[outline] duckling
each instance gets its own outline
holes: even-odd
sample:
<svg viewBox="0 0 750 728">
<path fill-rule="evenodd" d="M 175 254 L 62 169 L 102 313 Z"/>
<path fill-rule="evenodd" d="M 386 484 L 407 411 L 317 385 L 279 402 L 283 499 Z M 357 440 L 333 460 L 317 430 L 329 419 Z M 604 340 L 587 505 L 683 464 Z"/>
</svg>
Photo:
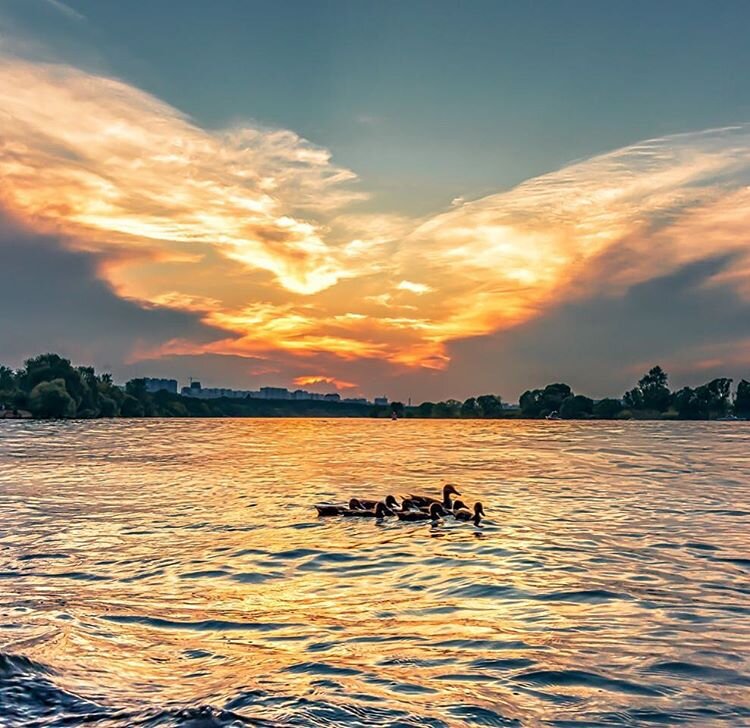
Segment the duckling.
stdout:
<svg viewBox="0 0 750 728">
<path fill-rule="evenodd" d="M 315 507 L 317 510 L 319 516 L 324 517 L 341 515 L 343 513 L 344 507 L 333 504 L 316 504 Z"/>
<path fill-rule="evenodd" d="M 371 510 L 375 509 L 379 501 L 353 498 L 350 502 L 355 501 L 359 504 L 353 508 L 361 508 L 367 510 Z M 392 495 L 388 495 L 384 502 L 387 507 L 392 509 L 398 507 L 397 499 Z M 349 508 L 352 508 L 351 504 Z"/>
<path fill-rule="evenodd" d="M 446 512 L 440 503 L 432 503 L 430 507 L 429 513 L 419 510 L 399 511 L 396 514 L 400 520 L 410 522 L 431 520 L 434 524 L 436 522 L 446 515 Z"/>
<path fill-rule="evenodd" d="M 349 517 L 367 517 L 381 519 L 385 517 L 394 515 L 394 511 L 392 510 L 381 501 L 376 504 L 375 510 L 353 509 L 344 509 L 342 515 Z"/>
<path fill-rule="evenodd" d="M 401 510 L 406 511 L 415 510 L 413 511 L 422 510 L 418 504 L 415 500 L 409 497 L 402 497 Z M 429 508 L 425 505 L 424 509 L 425 511 Z"/>
<path fill-rule="evenodd" d="M 482 517 L 485 513 L 481 502 L 475 502 L 473 515 L 463 503 L 460 504 L 464 507 L 454 509 L 453 516 L 458 520 L 466 521 L 473 520 L 475 526 L 479 526 Z"/>
<path fill-rule="evenodd" d="M 348 509 L 346 506 L 340 506 L 333 504 L 316 504 L 315 507 L 318 511 L 318 515 L 323 517 L 343 515 L 346 510 L 365 510 L 359 500 L 355 498 L 351 498 L 348 505 Z"/>
<path fill-rule="evenodd" d="M 442 502 L 429 496 L 409 494 L 409 499 L 415 503 L 419 508 L 428 507 L 435 503 L 442 505 L 443 508 L 447 510 L 451 510 L 451 501 L 450 497 L 452 494 L 461 495 L 460 493 L 453 484 L 446 484 L 443 488 L 443 497 Z"/>
</svg>

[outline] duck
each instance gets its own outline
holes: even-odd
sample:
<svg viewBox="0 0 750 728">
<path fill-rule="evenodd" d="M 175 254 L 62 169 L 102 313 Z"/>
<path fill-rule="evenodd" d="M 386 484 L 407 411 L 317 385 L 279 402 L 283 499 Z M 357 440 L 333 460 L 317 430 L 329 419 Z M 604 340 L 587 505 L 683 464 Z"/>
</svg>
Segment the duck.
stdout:
<svg viewBox="0 0 750 728">
<path fill-rule="evenodd" d="M 377 502 L 374 510 L 368 509 L 344 509 L 342 513 L 345 517 L 367 517 L 381 519 L 385 517 L 394 515 L 394 511 L 381 501 L 382 502 Z"/>
<path fill-rule="evenodd" d="M 465 521 L 473 520 L 476 526 L 480 525 L 481 518 L 485 513 L 481 502 L 475 502 L 473 514 L 461 501 L 458 501 L 456 505 L 460 504 L 462 507 L 456 507 L 453 512 L 454 517 L 458 520 Z"/>
<path fill-rule="evenodd" d="M 377 500 L 371 500 L 353 498 L 350 500 L 350 509 L 359 508 L 366 510 L 372 510 L 376 508 L 379 501 Z M 384 503 L 388 508 L 393 509 L 398 507 L 397 499 L 392 495 L 388 495 L 385 499 Z M 359 505 L 351 505 L 351 504 L 355 502 Z"/>
<path fill-rule="evenodd" d="M 446 484 L 443 488 L 443 497 L 442 501 L 429 496 L 409 494 L 408 499 L 420 508 L 428 508 L 433 504 L 438 504 L 447 510 L 452 510 L 450 495 L 461 495 L 460 493 L 453 484 Z"/>
<path fill-rule="evenodd" d="M 341 515 L 347 510 L 347 507 L 333 504 L 329 504 L 316 504 L 315 507 L 317 510 L 319 516 L 327 517 Z M 348 505 L 348 510 L 363 509 L 361 502 L 355 498 L 351 498 Z"/>
<path fill-rule="evenodd" d="M 417 510 L 398 511 L 396 514 L 401 521 L 411 522 L 431 520 L 434 523 L 446 515 L 446 511 L 440 503 L 432 503 L 428 512 Z"/>
</svg>

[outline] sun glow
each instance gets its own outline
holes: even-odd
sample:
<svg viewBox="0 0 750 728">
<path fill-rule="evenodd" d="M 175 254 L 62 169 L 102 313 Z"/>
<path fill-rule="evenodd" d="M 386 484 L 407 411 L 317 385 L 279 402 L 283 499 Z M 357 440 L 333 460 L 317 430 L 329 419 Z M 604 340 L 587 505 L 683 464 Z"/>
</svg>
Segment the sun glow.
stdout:
<svg viewBox="0 0 750 728">
<path fill-rule="evenodd" d="M 594 295 L 620 295 L 633 285 L 714 255 L 733 256 L 733 267 L 716 276 L 715 284 L 729 286 L 740 295 L 750 296 L 750 261 L 746 232 L 750 225 L 750 128 L 745 126 L 653 139 L 581 162 L 528 181 L 508 191 L 446 207 L 446 211 L 420 219 L 353 211 L 363 197 L 353 173 L 332 163 L 330 153 L 285 130 L 238 128 L 218 132 L 203 130 L 177 110 L 124 82 L 60 65 L 37 64 L 7 56 L 0 59 L 0 204 L 25 227 L 59 236 L 62 245 L 94 255 L 100 274 L 119 295 L 143 305 L 189 312 L 219 331 L 214 342 L 166 341 L 152 355 L 216 353 L 270 359 L 281 351 L 298 358 L 373 359 L 395 367 L 441 369 L 450 361 L 450 342 L 514 327 L 564 303 Z M 352 387 L 317 365 L 321 373 L 299 380 Z"/>
</svg>

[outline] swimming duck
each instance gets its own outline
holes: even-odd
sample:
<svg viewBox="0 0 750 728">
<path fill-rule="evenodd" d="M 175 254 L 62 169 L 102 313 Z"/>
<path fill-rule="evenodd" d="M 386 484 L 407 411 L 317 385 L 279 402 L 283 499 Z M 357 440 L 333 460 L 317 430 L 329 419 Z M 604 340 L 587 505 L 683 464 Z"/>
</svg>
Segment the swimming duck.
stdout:
<svg viewBox="0 0 750 728">
<path fill-rule="evenodd" d="M 414 503 L 420 508 L 429 507 L 433 504 L 440 504 L 445 510 L 451 510 L 451 501 L 450 496 L 454 494 L 456 495 L 460 495 L 460 493 L 453 484 L 446 484 L 443 488 L 443 497 L 442 501 L 436 499 L 428 496 L 409 494 L 408 499 Z"/>
<path fill-rule="evenodd" d="M 419 510 L 398 511 L 396 514 L 400 520 L 410 522 L 431 520 L 433 523 L 436 522 L 446 515 L 446 511 L 440 503 L 432 503 L 430 506 L 429 513 Z"/>
<path fill-rule="evenodd" d="M 315 507 L 317 510 L 319 516 L 333 516 L 342 515 L 347 510 L 347 506 L 341 506 L 333 504 L 316 504 Z M 348 505 L 348 510 L 363 509 L 363 507 L 358 499 L 351 498 Z"/>
<path fill-rule="evenodd" d="M 454 509 L 453 515 L 457 520 L 466 521 L 473 520 L 475 525 L 478 526 L 481 520 L 481 517 L 485 515 L 482 503 L 477 501 L 474 506 L 474 510 L 473 514 L 463 503 L 459 501 L 462 507 Z"/>
<path fill-rule="evenodd" d="M 344 509 L 342 515 L 349 517 L 367 517 L 381 519 L 385 517 L 394 515 L 394 511 L 389 508 L 383 501 L 377 502 L 374 510 L 366 509 Z"/>
<path fill-rule="evenodd" d="M 371 500 L 352 498 L 350 502 L 350 509 L 359 508 L 367 510 L 372 510 L 376 508 L 379 501 L 377 500 Z M 388 495 L 385 499 L 384 503 L 388 508 L 393 509 L 398 507 L 397 499 L 392 495 Z M 352 506 L 351 502 L 355 502 L 359 505 Z"/>
</svg>

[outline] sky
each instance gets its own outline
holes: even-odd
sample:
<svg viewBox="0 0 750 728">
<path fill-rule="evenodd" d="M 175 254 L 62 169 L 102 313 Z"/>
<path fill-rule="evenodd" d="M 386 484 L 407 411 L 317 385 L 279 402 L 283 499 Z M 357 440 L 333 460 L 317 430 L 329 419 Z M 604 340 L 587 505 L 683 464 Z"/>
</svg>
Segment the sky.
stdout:
<svg viewBox="0 0 750 728">
<path fill-rule="evenodd" d="M 525 389 L 560 380 L 591 396 L 619 395 L 654 363 L 668 369 L 673 386 L 696 385 L 716 376 L 750 377 L 750 94 L 747 2 L 494 2 L 203 1 L 0 0 L 0 361 L 13 366 L 47 349 L 113 372 L 117 381 L 136 376 L 194 377 L 207 386 L 285 386 L 418 401 L 493 392 L 513 401 Z"/>
</svg>

